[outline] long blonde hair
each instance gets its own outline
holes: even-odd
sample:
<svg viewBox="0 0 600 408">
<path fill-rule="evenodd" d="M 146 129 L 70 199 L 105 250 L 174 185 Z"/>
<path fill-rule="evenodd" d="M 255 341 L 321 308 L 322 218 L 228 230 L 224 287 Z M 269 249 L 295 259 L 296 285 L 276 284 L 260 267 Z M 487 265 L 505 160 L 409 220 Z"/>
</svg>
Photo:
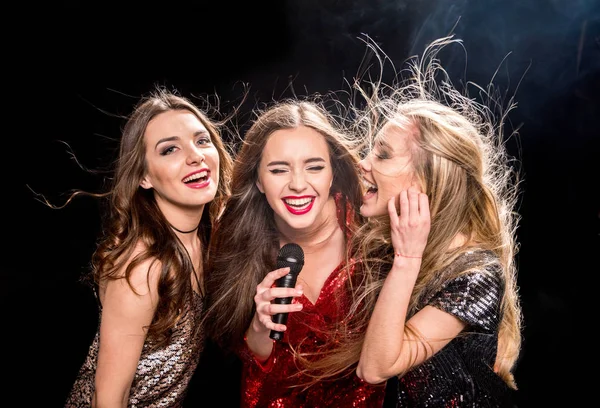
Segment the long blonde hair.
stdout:
<svg viewBox="0 0 600 408">
<path fill-rule="evenodd" d="M 411 59 L 394 87 L 378 82 L 369 83 L 372 89 L 369 93 L 356 86 L 366 101 L 366 107 L 358 111 L 356 126 L 361 133 L 371 135 L 365 143 L 369 144 L 384 124 L 391 123 L 404 129 L 417 128 L 413 159 L 416 178 L 430 198 L 431 228 L 421 267 L 409 305 L 408 317 L 412 316 L 425 299 L 442 288 L 443 284 L 458 274 L 439 276 L 439 272 L 474 245 L 495 252 L 503 268 L 504 291 L 501 303 L 498 349 L 495 371 L 511 388 L 517 389 L 512 372 L 520 352 L 522 318 L 516 282 L 515 256 L 517 249 L 515 234 L 519 216 L 513 211 L 517 201 L 518 173 L 506 151 L 503 130 L 506 116 L 515 104 L 504 107 L 491 86 L 487 90 L 477 87 L 487 103 L 480 103 L 454 88 L 447 73 L 440 64 L 437 55 L 444 46 L 461 42 L 449 36 L 434 41 L 426 48 L 422 57 Z M 344 326 L 338 329 L 332 350 L 318 360 L 306 361 L 308 373 L 318 380 L 344 373 L 358 361 L 369 319 L 381 288 L 393 261 L 389 220 L 387 215 L 371 218 L 357 232 L 353 245 L 361 264 L 353 304 Z M 460 234 L 468 238 L 464 245 L 451 249 L 452 240 Z M 369 45 L 379 58 L 381 51 L 375 46 Z"/>
</svg>

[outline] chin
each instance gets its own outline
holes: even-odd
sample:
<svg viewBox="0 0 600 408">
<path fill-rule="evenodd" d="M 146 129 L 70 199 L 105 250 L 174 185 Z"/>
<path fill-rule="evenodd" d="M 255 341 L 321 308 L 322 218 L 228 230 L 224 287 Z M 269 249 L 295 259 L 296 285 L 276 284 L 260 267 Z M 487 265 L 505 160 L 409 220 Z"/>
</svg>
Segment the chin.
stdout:
<svg viewBox="0 0 600 408">
<path fill-rule="evenodd" d="M 378 208 L 374 206 L 366 206 L 366 208 L 363 204 L 360 209 L 360 214 L 364 217 L 373 217 L 385 215 L 387 214 L 387 208 Z"/>
<path fill-rule="evenodd" d="M 314 225 L 314 220 L 298 221 L 294 221 L 288 224 L 292 229 L 299 230 L 303 230 L 309 228 Z"/>
<path fill-rule="evenodd" d="M 366 209 L 364 203 L 360 208 L 359 210 L 360 214 L 364 217 L 369 217 L 373 215 L 370 212 L 368 206 Z"/>
<path fill-rule="evenodd" d="M 312 227 L 315 223 L 315 217 L 297 216 L 292 216 L 292 218 L 287 218 L 286 221 L 289 227 L 295 230 L 303 230 Z"/>
</svg>

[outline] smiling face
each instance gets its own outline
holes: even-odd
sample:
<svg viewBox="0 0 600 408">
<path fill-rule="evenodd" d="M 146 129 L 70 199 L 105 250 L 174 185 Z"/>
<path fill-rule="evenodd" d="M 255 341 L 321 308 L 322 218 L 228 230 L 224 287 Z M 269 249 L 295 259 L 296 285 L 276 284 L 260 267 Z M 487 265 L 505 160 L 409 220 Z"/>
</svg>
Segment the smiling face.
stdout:
<svg viewBox="0 0 600 408">
<path fill-rule="evenodd" d="M 211 140 L 211 136 L 207 129 L 194 114 L 186 110 L 171 110 L 160 114 L 153 118 L 149 123 L 144 134 L 145 149 L 145 159 L 147 166 L 147 172 L 140 185 L 146 189 L 153 189 L 156 202 L 164 213 L 176 208 L 184 208 L 203 209 L 204 205 L 214 199 L 219 181 L 219 157 L 218 152 Z"/>
<path fill-rule="evenodd" d="M 360 163 L 360 167 L 366 192 L 363 196 L 363 202 L 359 212 L 366 217 L 378 216 L 387 214 L 387 204 L 390 199 L 397 196 L 403 190 L 407 190 L 411 185 L 415 185 L 415 180 L 413 162 L 413 148 L 414 142 L 412 133 L 389 123 L 385 125 L 375 139 L 373 150 Z"/>
<path fill-rule="evenodd" d="M 257 187 L 265 196 L 274 213 L 276 224 L 281 228 L 285 225 L 292 229 L 305 229 L 317 224 L 315 222 L 323 217 L 322 211 L 330 197 L 330 190 L 333 180 L 333 175 L 328 146 L 323 136 L 313 129 L 305 126 L 301 126 L 297 128 L 277 130 L 270 135 L 263 151 L 258 171 Z"/>
</svg>

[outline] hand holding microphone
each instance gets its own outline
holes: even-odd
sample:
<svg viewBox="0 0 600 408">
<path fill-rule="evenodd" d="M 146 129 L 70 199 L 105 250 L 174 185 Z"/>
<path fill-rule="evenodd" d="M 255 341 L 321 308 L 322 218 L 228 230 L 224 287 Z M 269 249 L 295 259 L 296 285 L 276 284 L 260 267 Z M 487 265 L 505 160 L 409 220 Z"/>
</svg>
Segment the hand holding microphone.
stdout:
<svg viewBox="0 0 600 408">
<path fill-rule="evenodd" d="M 290 269 L 289 273 L 276 280 L 276 287 L 295 288 L 297 277 L 301 270 L 304 264 L 304 253 L 301 247 L 294 243 L 289 243 L 280 248 L 277 258 L 277 268 L 289 267 Z M 272 322 L 279 324 L 286 324 L 288 316 L 288 313 L 278 313 L 272 316 Z M 275 298 L 272 303 L 277 304 L 290 304 L 292 300 L 292 297 L 284 297 L 282 298 Z M 281 340 L 283 337 L 283 332 L 279 331 L 271 330 L 269 338 L 276 340 Z"/>
</svg>

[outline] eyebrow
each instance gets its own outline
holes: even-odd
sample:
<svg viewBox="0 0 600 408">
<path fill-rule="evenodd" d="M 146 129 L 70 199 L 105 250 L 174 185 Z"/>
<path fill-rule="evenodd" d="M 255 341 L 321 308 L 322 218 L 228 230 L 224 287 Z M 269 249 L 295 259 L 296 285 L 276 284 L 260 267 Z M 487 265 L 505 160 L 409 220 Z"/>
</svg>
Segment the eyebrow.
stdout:
<svg viewBox="0 0 600 408">
<path fill-rule="evenodd" d="M 393 148 L 391 146 L 386 140 L 382 139 L 377 139 L 375 142 L 375 146 L 379 145 L 380 146 L 383 148 L 389 149 Z"/>
<path fill-rule="evenodd" d="M 286 165 L 290 165 L 290 163 L 286 161 L 272 161 L 267 164 L 267 166 Z M 315 158 L 310 158 L 306 160 L 305 159 L 305 163 L 325 162 L 325 160 L 323 158 L 319 157 L 313 157 Z"/>
<path fill-rule="evenodd" d="M 155 146 L 156 147 L 162 143 L 174 141 L 179 139 L 179 136 L 173 136 L 169 137 L 163 138 L 159 140 L 158 141 Z M 210 133 L 207 131 L 203 130 L 199 130 L 194 133 L 194 137 L 196 137 L 200 135 L 206 135 L 210 137 Z"/>
</svg>

